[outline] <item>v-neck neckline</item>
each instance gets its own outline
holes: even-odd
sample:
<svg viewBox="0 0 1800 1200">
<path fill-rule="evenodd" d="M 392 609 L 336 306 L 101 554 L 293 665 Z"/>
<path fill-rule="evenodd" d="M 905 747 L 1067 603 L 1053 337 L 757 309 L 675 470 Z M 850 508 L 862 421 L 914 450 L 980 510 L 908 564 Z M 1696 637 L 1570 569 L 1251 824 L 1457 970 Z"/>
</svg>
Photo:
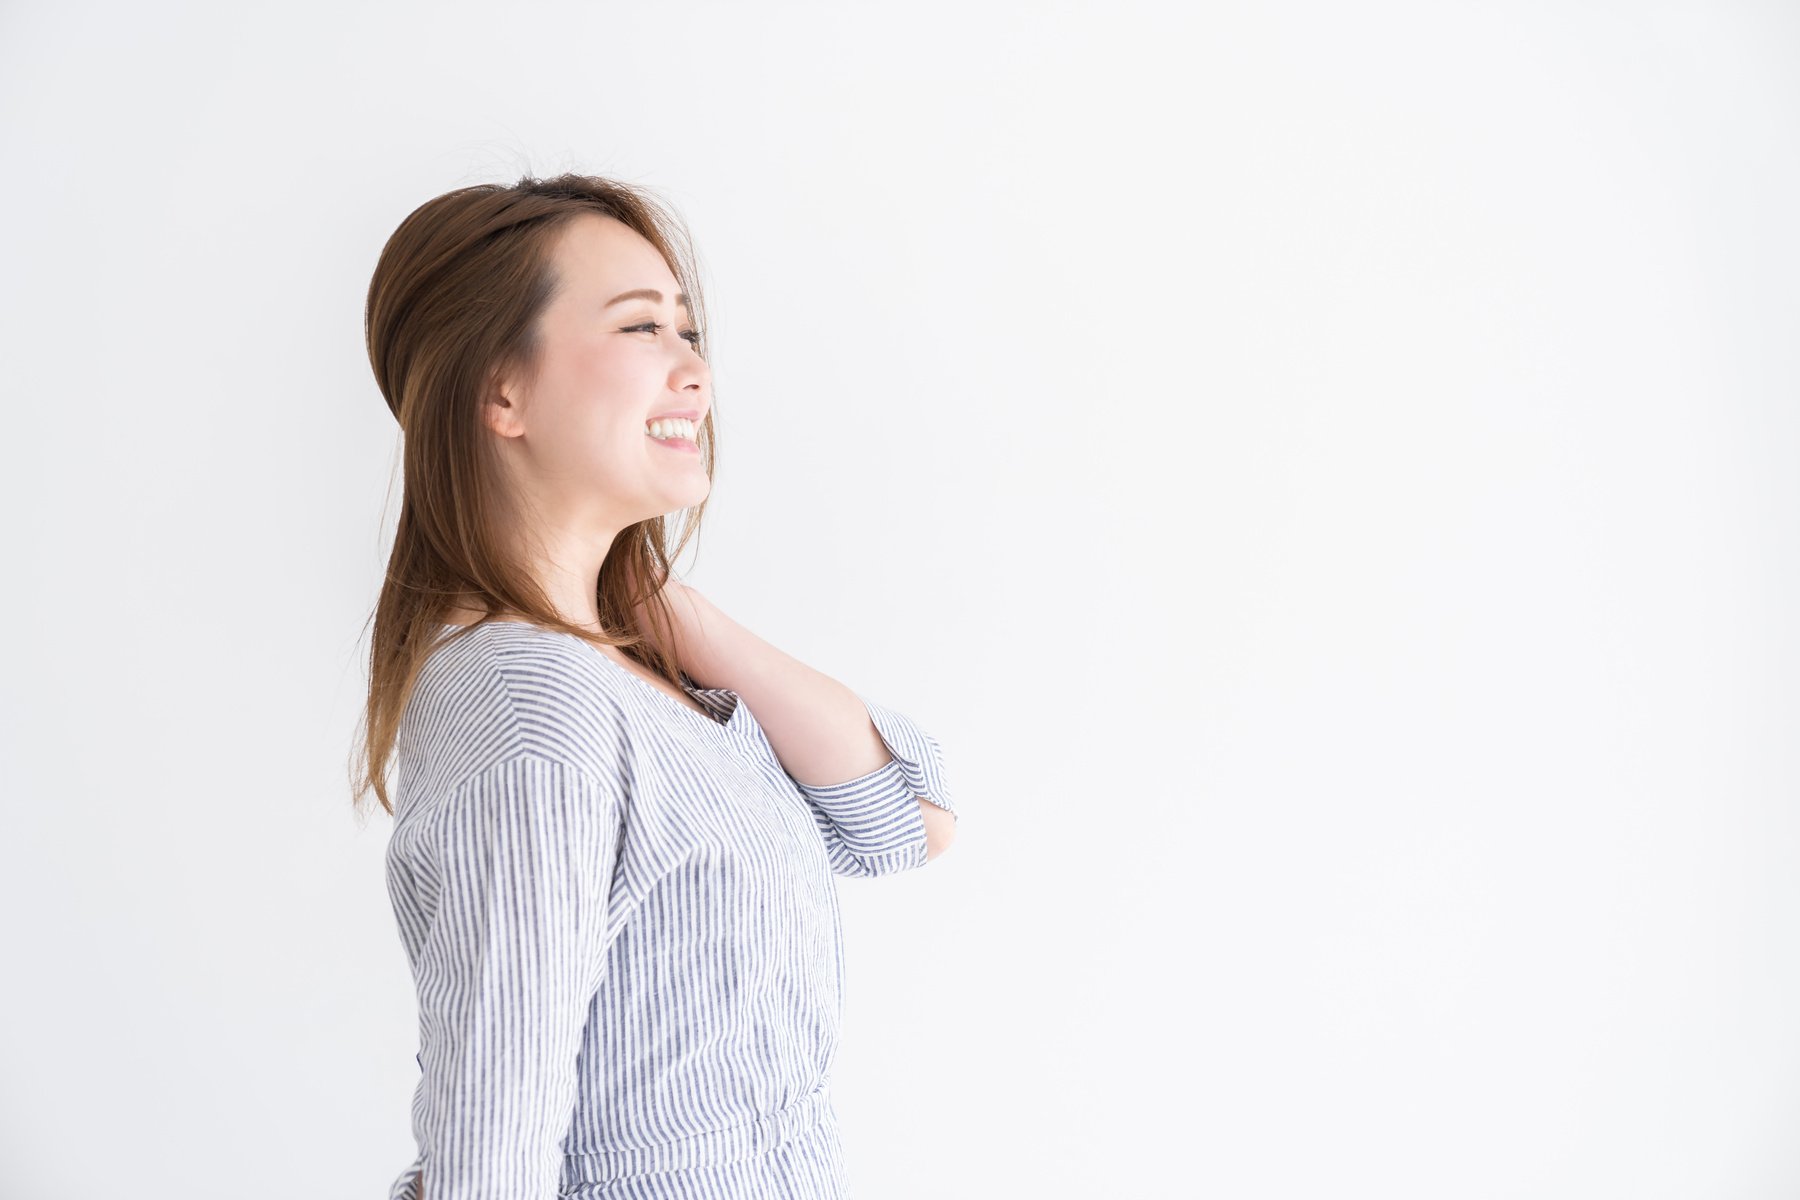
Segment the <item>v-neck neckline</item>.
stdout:
<svg viewBox="0 0 1800 1200">
<path fill-rule="evenodd" d="M 662 702 L 692 718 L 712 727 L 723 729 L 735 724 L 742 708 L 741 697 L 727 689 L 700 689 L 685 672 L 680 673 L 685 681 L 681 686 L 698 703 L 711 712 L 717 712 L 713 705 L 700 698 L 702 694 L 717 697 L 722 695 L 731 697 L 729 714 L 726 719 L 700 712 L 676 699 L 661 688 L 644 679 L 635 672 L 619 664 L 589 644 L 582 642 L 586 647 L 605 662 L 611 669 L 628 677 L 639 687 L 655 694 Z M 724 707 L 725 701 L 719 701 L 720 708 Z"/>
<path fill-rule="evenodd" d="M 723 719 L 697 711 L 641 677 L 582 639 L 554 630 L 545 630 L 528 622 L 509 620 L 495 620 L 482 623 L 488 626 L 499 625 L 516 625 L 542 633 L 554 633 L 576 641 L 606 663 L 608 668 L 629 678 L 634 686 L 654 694 L 661 703 L 682 713 L 689 719 L 721 731 L 736 728 L 744 711 L 741 696 L 728 688 L 701 688 L 682 670 L 683 689 L 701 705 L 713 713 L 728 709 L 728 715 Z M 471 627 L 441 623 L 443 629 L 459 630 Z"/>
</svg>

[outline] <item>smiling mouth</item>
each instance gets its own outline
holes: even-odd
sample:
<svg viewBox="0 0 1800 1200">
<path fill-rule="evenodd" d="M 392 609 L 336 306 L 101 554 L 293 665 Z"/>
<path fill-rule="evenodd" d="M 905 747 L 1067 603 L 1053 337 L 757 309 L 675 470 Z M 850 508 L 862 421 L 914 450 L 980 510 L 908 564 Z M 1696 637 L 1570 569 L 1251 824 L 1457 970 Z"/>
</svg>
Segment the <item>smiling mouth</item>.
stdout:
<svg viewBox="0 0 1800 1200">
<path fill-rule="evenodd" d="M 646 422 L 646 435 L 656 440 L 665 442 L 682 441 L 692 444 L 696 442 L 697 428 L 693 421 L 683 418 L 662 418 Z"/>
</svg>

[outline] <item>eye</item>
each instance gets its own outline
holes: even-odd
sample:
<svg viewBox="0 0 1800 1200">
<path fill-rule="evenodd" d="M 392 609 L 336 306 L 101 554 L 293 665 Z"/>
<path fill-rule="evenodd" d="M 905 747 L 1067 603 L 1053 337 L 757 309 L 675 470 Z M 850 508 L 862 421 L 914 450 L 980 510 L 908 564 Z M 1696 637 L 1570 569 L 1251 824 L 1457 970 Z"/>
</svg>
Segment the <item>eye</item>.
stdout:
<svg viewBox="0 0 1800 1200">
<path fill-rule="evenodd" d="M 629 332 L 644 331 L 654 333 L 659 333 L 668 326 L 650 321 L 636 326 L 625 327 L 623 331 Z M 680 333 L 681 337 L 697 350 L 699 344 L 700 336 L 697 330 L 687 330 Z"/>
</svg>

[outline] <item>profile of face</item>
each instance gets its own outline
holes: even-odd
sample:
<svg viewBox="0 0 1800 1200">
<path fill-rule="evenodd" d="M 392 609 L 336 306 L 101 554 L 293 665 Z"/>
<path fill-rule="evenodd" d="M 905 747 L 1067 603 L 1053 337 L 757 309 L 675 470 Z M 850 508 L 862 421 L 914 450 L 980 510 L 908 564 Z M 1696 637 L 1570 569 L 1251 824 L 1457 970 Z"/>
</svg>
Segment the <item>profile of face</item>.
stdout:
<svg viewBox="0 0 1800 1200">
<path fill-rule="evenodd" d="M 596 213 L 573 218 L 565 225 L 552 255 L 560 286 L 539 319 L 541 365 L 534 383 L 502 379 L 483 411 L 490 428 L 499 436 L 509 474 L 540 514 L 559 529 L 607 541 L 625 526 L 695 505 L 706 498 L 710 485 L 694 436 L 711 405 L 711 370 L 696 348 L 697 335 L 668 264 L 652 244 L 621 221 Z M 652 435 L 651 423 L 682 416 L 692 424 L 660 425 Z"/>
</svg>

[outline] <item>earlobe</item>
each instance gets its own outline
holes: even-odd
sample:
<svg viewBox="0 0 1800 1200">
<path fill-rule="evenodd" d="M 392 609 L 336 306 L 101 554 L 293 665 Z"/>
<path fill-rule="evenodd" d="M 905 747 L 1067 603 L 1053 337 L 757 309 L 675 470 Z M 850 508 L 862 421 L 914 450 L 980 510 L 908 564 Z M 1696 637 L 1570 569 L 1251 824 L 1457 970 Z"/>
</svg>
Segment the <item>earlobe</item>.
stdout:
<svg viewBox="0 0 1800 1200">
<path fill-rule="evenodd" d="M 496 377 L 490 380 L 487 396 L 482 404 L 482 417 L 486 425 L 498 436 L 507 437 L 517 436 L 520 431 L 520 406 L 513 398 L 517 393 L 517 387 Z"/>
<path fill-rule="evenodd" d="M 495 397 L 484 402 L 482 409 L 482 418 L 485 425 L 495 434 L 502 437 L 512 436 L 512 429 L 515 424 L 514 411 L 503 398 Z"/>
</svg>

